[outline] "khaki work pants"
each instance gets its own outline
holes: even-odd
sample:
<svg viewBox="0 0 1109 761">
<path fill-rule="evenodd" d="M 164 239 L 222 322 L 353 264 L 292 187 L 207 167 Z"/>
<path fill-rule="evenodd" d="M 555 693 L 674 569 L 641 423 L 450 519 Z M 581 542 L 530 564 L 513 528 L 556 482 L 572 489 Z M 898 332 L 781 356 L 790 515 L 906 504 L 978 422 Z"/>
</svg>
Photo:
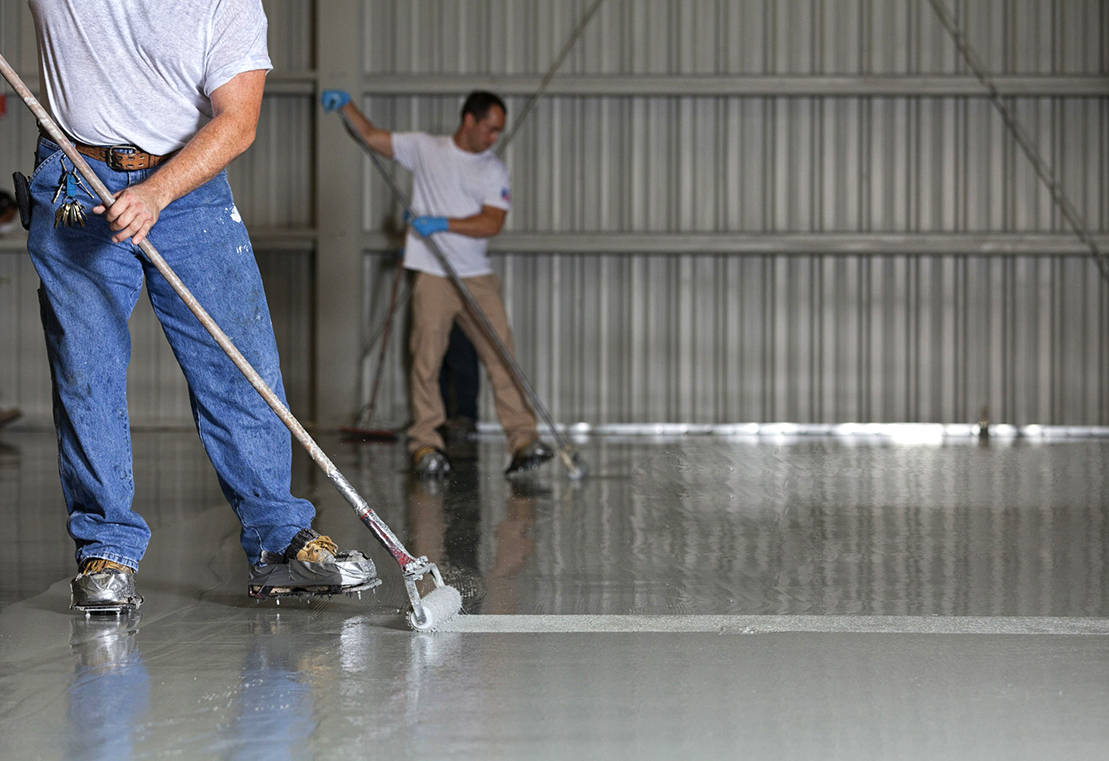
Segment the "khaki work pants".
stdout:
<svg viewBox="0 0 1109 761">
<path fill-rule="evenodd" d="M 497 416 L 507 437 L 509 453 L 513 453 L 538 438 L 536 419 L 510 372 L 449 279 L 423 272 L 416 272 L 412 286 L 412 322 L 410 340 L 411 359 L 410 394 L 414 422 L 408 431 L 408 449 L 411 454 L 423 446 L 444 447 L 444 441 L 436 429 L 446 420 L 438 381 L 440 369 L 448 344 L 452 324 L 455 320 L 472 342 L 489 378 Z M 463 278 L 464 283 L 510 353 L 514 354 L 513 341 L 500 291 L 500 279 L 495 273 L 483 276 Z"/>
</svg>

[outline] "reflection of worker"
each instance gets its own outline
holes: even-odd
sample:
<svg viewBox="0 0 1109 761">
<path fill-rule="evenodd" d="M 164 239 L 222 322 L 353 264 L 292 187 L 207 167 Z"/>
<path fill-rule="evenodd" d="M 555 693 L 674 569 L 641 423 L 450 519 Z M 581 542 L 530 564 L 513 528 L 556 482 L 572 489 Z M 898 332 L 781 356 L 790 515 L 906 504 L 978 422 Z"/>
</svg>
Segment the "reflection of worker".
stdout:
<svg viewBox="0 0 1109 761">
<path fill-rule="evenodd" d="M 477 553 L 480 540 L 480 517 L 479 476 L 475 463 L 463 461 L 455 470 L 448 502 L 444 496 L 442 482 L 435 479 L 409 478 L 406 491 L 410 548 L 419 555 L 425 556 L 438 567 L 447 584 L 459 590 L 468 612 L 484 594 L 484 586 L 479 575 Z"/>
<path fill-rule="evenodd" d="M 241 669 L 237 694 L 237 709 L 228 710 L 228 757 L 272 760 L 301 758 L 317 725 L 316 682 L 331 684 L 338 680 L 336 664 L 346 654 L 341 651 L 342 642 L 329 627 L 323 631 L 316 621 L 300 619 L 283 620 L 275 613 L 272 618 L 261 616 L 250 620 L 251 641 Z"/>
<path fill-rule="evenodd" d="M 497 415 L 505 432 L 512 458 L 506 474 L 513 475 L 537 467 L 554 455 L 539 439 L 535 417 L 511 374 L 452 284 L 425 238 L 432 235 L 510 353 L 513 343 L 497 277 L 493 272 L 486 253 L 486 240 L 500 232 L 510 205 L 508 173 L 503 164 L 490 150 L 505 126 L 505 104 L 494 94 L 479 91 L 469 94 L 462 108 L 460 125 L 452 136 L 434 136 L 424 133 L 393 133 L 375 126 L 352 104 L 346 91 L 328 90 L 320 98 L 326 111 L 340 109 L 368 147 L 380 155 L 394 159 L 414 173 L 413 213 L 417 214 L 405 244 L 405 266 L 416 273 L 413 281 L 410 388 L 414 422 L 408 432 L 413 471 L 423 477 L 441 477 L 451 470 L 441 435 L 435 430 L 446 420 L 437 381 L 452 322 L 457 322 L 473 342 L 489 376 Z"/>
<path fill-rule="evenodd" d="M 530 532 L 535 522 L 535 496 L 526 486 L 513 483 L 507 499 L 505 517 L 494 529 L 495 549 L 493 565 L 484 575 L 487 591 L 481 612 L 485 614 L 506 614 L 519 612 L 519 574 L 535 549 L 535 542 Z"/>
<path fill-rule="evenodd" d="M 428 691 L 439 689 L 444 666 L 464 660 L 458 640 L 444 634 L 411 636 L 397 643 L 401 657 L 391 658 L 374 657 L 375 648 L 381 648 L 381 633 L 364 615 L 347 616 L 339 607 L 317 612 L 316 616 L 283 617 L 275 614 L 250 620 L 251 641 L 236 683 L 230 684 L 234 698 L 221 714 L 220 758 L 269 761 L 342 756 L 362 757 L 358 753 L 336 751 L 320 742 L 330 722 L 347 717 L 353 702 L 363 699 L 361 685 L 389 685 L 390 689 L 373 689 L 373 720 L 356 729 L 378 741 L 389 738 L 395 729 L 386 722 L 371 726 L 378 716 L 404 717 L 402 725 L 412 720 L 413 712 L 426 710 Z"/>
<path fill-rule="evenodd" d="M 141 602 L 133 578 L 150 540 L 150 527 L 132 507 L 134 489 L 126 391 L 130 344 L 127 321 L 145 284 L 153 307 L 186 378 L 197 430 L 241 527 L 240 540 L 250 564 L 250 591 L 254 596 L 357 588 L 377 580 L 372 562 L 357 552 L 340 553 L 334 542 L 312 530 L 313 504 L 290 495 L 291 443 L 289 432 L 207 333 L 164 278 L 135 248 L 150 233 L 167 262 L 281 400 L 285 400 L 277 349 L 264 291 L 249 239 L 228 185 L 224 167 L 253 142 L 269 63 L 265 17 L 260 0 L 199 0 L 174 4 L 173 24 L 158 3 L 108 0 L 32 0 L 46 106 L 115 198 L 110 208 L 101 205 L 56 143 L 40 137 L 30 189 L 31 213 L 28 249 L 40 280 L 41 313 L 52 375 L 61 478 L 79 570 L 72 583 L 74 607 L 97 610 L 137 607 Z"/>
<path fill-rule="evenodd" d="M 141 620 L 138 612 L 118 618 L 73 618 L 70 644 L 75 660 L 74 670 L 67 693 L 69 701 L 64 732 L 69 758 L 106 759 L 126 759 L 134 757 L 135 744 L 141 740 L 139 729 L 142 717 L 148 712 L 150 697 L 150 678 L 136 642 L 136 635 Z"/>
<path fill-rule="evenodd" d="M 478 550 L 482 540 L 478 470 L 462 464 L 456 472 L 451 492 L 445 498 L 439 481 L 413 478 L 409 480 L 407 494 L 410 548 L 436 563 L 449 584 L 457 588 L 463 596 L 467 613 L 505 614 L 519 612 L 519 575 L 536 548 L 531 534 L 535 521 L 536 498 L 542 493 L 526 480 L 511 482 L 505 506 L 505 516 L 493 530 L 495 545 L 492 566 L 482 574 L 478 569 Z"/>
</svg>

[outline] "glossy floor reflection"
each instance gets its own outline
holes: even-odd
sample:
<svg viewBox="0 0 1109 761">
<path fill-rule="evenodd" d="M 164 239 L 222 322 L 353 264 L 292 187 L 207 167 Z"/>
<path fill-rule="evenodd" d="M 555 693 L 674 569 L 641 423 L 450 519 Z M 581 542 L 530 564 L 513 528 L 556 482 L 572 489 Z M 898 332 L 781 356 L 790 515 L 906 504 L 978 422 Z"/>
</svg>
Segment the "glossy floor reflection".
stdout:
<svg viewBox="0 0 1109 761">
<path fill-rule="evenodd" d="M 980 634 L 871 634 L 694 632 L 690 633 L 574 632 L 410 634 L 399 623 L 404 600 L 397 569 L 311 463 L 299 456 L 295 490 L 318 503 L 320 529 L 371 553 L 386 583 L 373 597 L 271 606 L 249 602 L 237 526 L 191 433 L 143 433 L 135 436 L 137 503 L 155 532 L 138 580 L 147 601 L 139 616 L 119 621 L 85 620 L 66 611 L 72 562 L 50 433 L 6 431 L 0 437 L 0 502 L 17 536 L 0 557 L 0 758 L 157 758 L 189 754 L 218 758 L 332 758 L 337 754 L 402 753 L 414 758 L 668 758 L 676 754 L 789 758 L 1103 758 L 1109 739 L 1109 636 Z M 326 450 L 411 550 L 433 557 L 464 596 L 468 620 L 506 616 L 661 616 L 680 623 L 706 616 L 813 616 L 844 621 L 903 616 L 925 624 L 946 617 L 1041 617 L 1048 632 L 1060 622 L 1109 618 L 1109 440 L 902 445 L 871 439 L 594 438 L 581 445 L 593 475 L 581 484 L 567 481 L 555 465 L 520 485 L 505 482 L 503 442 L 489 437 L 458 458 L 451 482 L 432 486 L 406 477 L 403 446 L 323 442 Z"/>
</svg>

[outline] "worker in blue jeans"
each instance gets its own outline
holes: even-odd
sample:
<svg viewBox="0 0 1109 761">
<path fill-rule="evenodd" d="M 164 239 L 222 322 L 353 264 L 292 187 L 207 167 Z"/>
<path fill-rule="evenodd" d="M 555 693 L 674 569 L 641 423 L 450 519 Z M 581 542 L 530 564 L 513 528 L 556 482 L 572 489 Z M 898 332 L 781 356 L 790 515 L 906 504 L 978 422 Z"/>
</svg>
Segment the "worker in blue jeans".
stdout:
<svg viewBox="0 0 1109 761">
<path fill-rule="evenodd" d="M 265 295 L 249 239 L 226 179 L 225 166 L 253 142 L 267 70 L 266 21 L 260 0 L 201 0 L 176 6 L 174 24 L 165 24 L 163 4 L 152 0 L 82 0 L 79 14 L 66 1 L 30 0 L 38 37 L 45 106 L 116 199 L 109 209 L 102 205 L 55 142 L 40 136 L 29 189 L 31 198 L 28 250 L 41 282 L 40 307 L 51 371 L 61 481 L 79 570 L 71 585 L 74 607 L 89 612 L 130 610 L 142 604 L 133 579 L 151 536 L 149 526 L 132 507 L 134 490 L 126 382 L 130 351 L 128 321 L 145 281 L 153 308 L 186 378 L 195 425 L 227 499 L 241 524 L 240 540 L 250 565 L 248 591 L 255 597 L 358 590 L 377 583 L 374 564 L 358 552 L 340 552 L 334 541 L 310 528 L 316 511 L 310 502 L 291 496 L 291 435 L 137 247 L 148 235 L 166 261 L 275 393 L 285 401 L 278 354 Z"/>
</svg>

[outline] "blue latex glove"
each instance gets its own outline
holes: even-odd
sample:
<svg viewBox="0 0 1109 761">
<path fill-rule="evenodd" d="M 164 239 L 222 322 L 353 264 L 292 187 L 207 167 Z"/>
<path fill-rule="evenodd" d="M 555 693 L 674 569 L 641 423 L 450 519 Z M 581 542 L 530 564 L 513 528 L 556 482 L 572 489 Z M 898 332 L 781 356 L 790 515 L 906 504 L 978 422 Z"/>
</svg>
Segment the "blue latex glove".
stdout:
<svg viewBox="0 0 1109 761">
<path fill-rule="evenodd" d="M 321 93 L 320 100 L 324 111 L 329 113 L 338 109 L 350 102 L 351 98 L 348 92 L 342 90 L 332 89 L 330 90 L 325 90 Z"/>
<path fill-rule="evenodd" d="M 446 217 L 434 216 L 421 216 L 416 218 L 411 221 L 412 226 L 422 237 L 427 237 L 439 232 L 447 231 L 449 227 L 448 219 Z"/>
</svg>

